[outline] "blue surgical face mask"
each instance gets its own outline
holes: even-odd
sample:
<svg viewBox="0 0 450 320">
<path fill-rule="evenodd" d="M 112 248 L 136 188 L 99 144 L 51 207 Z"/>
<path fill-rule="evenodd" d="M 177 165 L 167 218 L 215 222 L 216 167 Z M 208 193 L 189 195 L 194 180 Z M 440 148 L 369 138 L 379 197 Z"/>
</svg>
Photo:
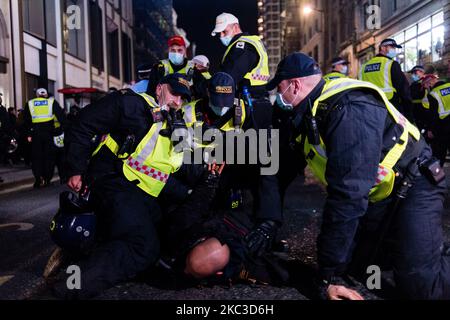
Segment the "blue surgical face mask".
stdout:
<svg viewBox="0 0 450 320">
<path fill-rule="evenodd" d="M 225 37 L 221 37 L 220 39 L 223 45 L 227 47 L 229 46 L 233 37 L 231 36 L 223 36 Z"/>
<path fill-rule="evenodd" d="M 184 55 L 180 53 L 173 52 L 169 52 L 169 60 L 175 65 L 179 65 L 183 64 L 184 60 Z"/>
<path fill-rule="evenodd" d="M 230 107 L 218 107 L 211 104 L 209 104 L 209 105 L 211 109 L 217 116 L 221 117 L 225 115 L 230 109 Z"/>
<path fill-rule="evenodd" d="M 388 57 L 392 59 L 394 59 L 397 55 L 397 50 L 395 49 L 390 49 L 387 54 Z"/>
<path fill-rule="evenodd" d="M 415 74 L 413 74 L 412 77 L 411 76 L 413 82 L 418 82 L 421 78 L 419 75 Z"/>
<path fill-rule="evenodd" d="M 343 67 L 341 71 L 342 74 L 347 75 L 348 73 L 348 66 L 343 66 Z"/>
<path fill-rule="evenodd" d="M 276 98 L 276 102 L 280 108 L 284 110 L 289 111 L 293 110 L 293 106 L 292 103 L 288 103 L 284 100 L 283 96 L 288 90 L 291 87 L 292 83 L 286 88 L 286 90 L 282 93 L 277 93 Z"/>
</svg>

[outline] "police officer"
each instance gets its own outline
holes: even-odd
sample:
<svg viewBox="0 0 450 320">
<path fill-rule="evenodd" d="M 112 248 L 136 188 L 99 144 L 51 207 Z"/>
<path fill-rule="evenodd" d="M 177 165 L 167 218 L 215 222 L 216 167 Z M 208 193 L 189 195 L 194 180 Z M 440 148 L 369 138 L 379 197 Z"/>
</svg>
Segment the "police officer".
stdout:
<svg viewBox="0 0 450 320">
<path fill-rule="evenodd" d="M 343 279 L 351 263 L 360 262 L 359 270 L 366 271 L 369 265 L 379 263 L 380 244 L 389 239 L 389 253 L 392 259 L 397 288 L 404 296 L 414 299 L 450 299 L 450 257 L 444 255 L 441 217 L 446 186 L 441 169 L 431 157 L 431 152 L 416 128 L 390 104 L 381 90 L 372 84 L 349 79 L 339 79 L 325 83 L 314 59 L 300 52 L 288 56 L 280 62 L 276 75 L 268 86 L 269 91 L 277 86 L 280 104 L 294 105 L 295 119 L 286 125 L 298 130 L 291 141 L 304 155 L 311 169 L 322 182 L 327 184 L 328 195 L 325 204 L 321 229 L 318 241 L 319 287 L 323 296 L 332 299 L 363 299 Z"/>
<path fill-rule="evenodd" d="M 270 104 L 267 91 L 265 86 L 270 78 L 267 52 L 265 47 L 259 36 L 250 35 L 242 32 L 239 24 L 239 20 L 233 15 L 228 13 L 223 13 L 216 18 L 216 26 L 211 34 L 213 37 L 220 34 L 220 42 L 227 48 L 222 60 L 220 71 L 227 73 L 232 76 L 237 88 L 236 92 L 237 96 L 242 96 L 244 87 L 247 87 L 253 100 L 253 105 L 255 109 L 262 105 Z"/>
<path fill-rule="evenodd" d="M 146 93 L 148 87 L 150 74 L 153 67 L 149 64 L 143 63 L 145 64 L 141 64 L 137 67 L 138 79 L 137 83 L 134 84 L 131 89 L 137 93 Z"/>
<path fill-rule="evenodd" d="M 0 163 L 2 163 L 6 157 L 6 153 L 7 147 L 9 143 L 8 141 L 8 137 L 10 137 L 11 129 L 10 121 L 8 113 L 5 108 L 2 104 L 2 93 L 0 93 Z M 4 181 L 3 180 L 0 176 L 0 183 Z"/>
<path fill-rule="evenodd" d="M 169 132 L 170 123 L 164 110 L 170 113 L 181 107 L 182 99 L 190 97 L 189 84 L 184 75 L 172 74 L 162 79 L 156 89 L 156 98 L 144 94 L 140 95 L 129 89 L 121 90 L 107 96 L 82 110 L 75 124 L 72 125 L 67 135 L 67 156 L 69 180 L 68 186 L 75 191 L 80 191 L 85 183 L 90 185 L 91 195 L 99 219 L 98 228 L 102 235 L 102 241 L 92 251 L 88 258 L 78 263 L 82 271 L 81 290 L 68 291 L 64 280 L 55 284 L 55 290 L 58 295 L 65 297 L 89 298 L 118 283 L 132 278 L 155 262 L 159 254 L 159 241 L 156 229 L 156 225 L 160 218 L 160 208 L 156 200 L 164 193 L 175 202 L 174 189 L 178 190 L 172 174 L 178 170 L 183 158 L 181 154 L 174 151 Z M 93 137 L 107 135 L 106 139 L 96 154 L 91 158 Z"/>
<path fill-rule="evenodd" d="M 443 81 L 440 81 L 438 77 L 434 75 L 426 75 L 423 79 L 422 84 L 426 90 L 429 90 L 428 99 L 430 106 L 431 119 L 427 137 L 431 139 L 431 144 L 434 154 L 440 161 L 442 166 L 444 165 L 448 151 L 450 147 L 450 84 Z"/>
<path fill-rule="evenodd" d="M 168 59 L 161 60 L 158 64 L 154 65 L 150 73 L 149 83 L 147 91 L 148 94 L 153 95 L 155 94 L 155 90 L 161 78 L 167 75 L 175 73 L 186 75 L 192 74 L 193 65 L 191 61 L 187 59 L 187 48 L 186 43 L 183 37 L 179 35 L 175 35 L 168 40 Z"/>
<path fill-rule="evenodd" d="M 371 82 L 380 88 L 386 95 L 391 103 L 412 122 L 413 118 L 412 102 L 410 94 L 409 85 L 406 77 L 402 71 L 399 63 L 394 60 L 398 53 L 397 50 L 402 48 L 402 46 L 398 45 L 394 39 L 384 39 L 379 46 L 379 54 L 370 60 L 361 67 L 359 80 Z"/>
<path fill-rule="evenodd" d="M 270 253 L 278 228 L 282 222 L 280 208 L 273 208 L 274 203 L 279 205 L 277 189 L 271 189 L 277 176 L 266 176 L 261 174 L 259 165 L 248 165 L 248 159 L 246 163 L 238 164 L 227 163 L 219 168 L 220 177 L 216 183 L 211 182 L 211 176 L 195 188 L 189 200 L 167 218 L 170 218 L 168 237 L 174 250 L 186 254 L 180 259 L 187 273 L 197 278 L 206 278 L 225 268 L 225 277 L 238 278 L 243 264 L 251 268 L 258 263 L 262 269 L 266 261 L 260 257 Z M 263 128 L 264 123 L 255 124 L 248 107 L 241 100 L 239 105 L 235 100 L 235 86 L 233 78 L 226 73 L 218 72 L 212 77 L 208 87 L 208 98 L 196 101 L 184 107 L 186 123 L 189 125 L 203 121 L 204 129 L 219 129 L 224 136 L 223 145 L 218 147 L 228 146 L 227 139 L 233 139 L 234 135 L 229 137 L 228 133 L 234 133 L 238 130 L 244 133 L 248 130 L 257 127 Z M 229 199 L 229 188 L 252 189 L 254 197 L 254 215 L 250 216 L 239 210 L 231 210 L 231 207 L 217 204 Z M 260 109 L 255 109 L 255 112 L 265 112 Z M 251 152 L 251 147 L 247 147 L 247 152 Z M 268 123 L 272 120 L 269 116 Z M 229 152 L 228 147 L 225 152 Z"/>
<path fill-rule="evenodd" d="M 429 109 L 428 94 L 426 89 L 422 85 L 422 81 L 421 81 L 425 74 L 425 70 L 423 66 L 417 65 L 410 70 L 411 78 L 412 82 L 410 86 L 410 91 L 413 104 L 413 108 L 414 118 L 418 127 L 422 132 L 426 132 L 430 124 L 430 114 Z"/>
<path fill-rule="evenodd" d="M 341 78 L 345 78 L 348 76 L 349 70 L 348 65 L 349 67 L 349 62 L 345 59 L 338 57 L 332 60 L 332 72 L 324 76 L 325 81 L 328 81 L 337 79 Z"/>
<path fill-rule="evenodd" d="M 47 89 L 41 88 L 36 91 L 36 98 L 29 101 L 24 109 L 25 125 L 28 132 L 28 140 L 31 144 L 32 151 L 31 152 L 32 169 L 35 179 L 34 188 L 38 188 L 42 185 L 47 186 L 51 183 L 54 167 L 54 148 L 53 135 L 55 127 L 55 120 L 56 118 L 63 127 L 65 126 L 65 114 L 57 101 L 53 98 L 48 98 Z"/>
</svg>

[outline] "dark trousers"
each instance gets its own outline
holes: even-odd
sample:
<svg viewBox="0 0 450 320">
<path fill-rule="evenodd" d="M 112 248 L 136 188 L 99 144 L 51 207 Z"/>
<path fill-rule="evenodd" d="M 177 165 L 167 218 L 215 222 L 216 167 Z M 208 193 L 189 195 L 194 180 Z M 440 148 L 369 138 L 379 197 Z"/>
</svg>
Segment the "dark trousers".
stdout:
<svg viewBox="0 0 450 320">
<path fill-rule="evenodd" d="M 433 185 L 425 178 L 421 176 L 416 179 L 415 184 L 393 218 L 391 226 L 383 244 L 381 252 L 385 262 L 387 258 L 393 268 L 396 285 L 403 297 L 411 299 L 450 299 L 450 256 L 443 256 L 442 249 L 444 240 L 442 226 L 442 219 L 444 197 L 447 191 L 445 181 L 438 186 Z M 393 199 L 389 199 L 382 202 L 370 205 L 367 213 L 361 222 L 358 233 L 356 249 L 352 261 L 366 261 L 360 265 L 362 274 L 367 268 L 373 251 L 374 245 L 379 236 L 378 232 L 381 219 L 385 219 Z"/>
<path fill-rule="evenodd" d="M 50 181 L 53 175 L 54 161 L 54 151 L 53 136 L 50 131 L 42 130 L 35 130 L 32 137 L 31 155 L 32 167 L 32 171 L 34 176 L 37 181 L 41 179 L 45 181 Z"/>
<path fill-rule="evenodd" d="M 57 168 L 59 177 L 62 183 L 65 183 L 68 177 L 67 178 L 65 163 L 65 152 L 64 148 L 59 148 L 55 146 L 54 145 L 55 157 L 55 163 L 54 161 L 56 168 Z"/>
<path fill-rule="evenodd" d="M 160 218 L 160 209 L 155 198 L 148 195 L 132 183 L 128 182 L 125 178 L 120 177 L 107 180 L 94 187 L 92 196 L 96 199 L 96 205 L 101 207 L 98 213 L 98 225 L 97 229 L 100 234 L 101 241 L 90 254 L 88 258 L 78 263 L 81 271 L 81 290 L 70 291 L 66 289 L 65 282 L 57 284 L 56 291 L 60 295 L 67 298 L 78 298 L 83 299 L 93 297 L 120 282 L 129 280 L 155 263 L 159 257 L 160 243 L 157 235 L 156 226 Z"/>
<path fill-rule="evenodd" d="M 432 148 L 433 152 L 433 154 L 436 158 L 440 160 L 442 166 L 444 165 L 448 151 L 450 150 L 450 138 L 448 135 L 449 134 L 438 137 L 432 140 L 430 144 Z"/>
</svg>

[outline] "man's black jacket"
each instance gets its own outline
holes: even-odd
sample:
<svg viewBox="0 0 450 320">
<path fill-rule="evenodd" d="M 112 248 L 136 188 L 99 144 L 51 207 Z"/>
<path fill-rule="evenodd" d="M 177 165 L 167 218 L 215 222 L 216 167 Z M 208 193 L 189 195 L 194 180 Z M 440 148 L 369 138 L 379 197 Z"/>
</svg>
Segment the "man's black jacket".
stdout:
<svg viewBox="0 0 450 320">
<path fill-rule="evenodd" d="M 326 278 L 336 275 L 340 275 L 345 269 L 351 258 L 353 242 L 360 220 L 365 214 L 369 205 L 368 195 L 376 180 L 379 163 L 398 140 L 402 132 L 402 128 L 393 121 L 389 115 L 384 103 L 373 94 L 364 90 L 354 90 L 345 92 L 338 97 L 328 102 L 328 107 L 318 111 L 317 116 L 320 134 L 326 147 L 328 160 L 326 170 L 327 191 L 328 195 L 324 208 L 321 231 L 318 241 L 318 259 L 321 275 Z M 291 131 L 291 142 L 290 147 L 300 150 L 293 140 L 301 133 L 305 133 L 304 127 L 305 115 L 309 108 L 320 95 L 324 84 L 323 80 L 302 103 L 296 107 L 294 121 L 279 126 Z M 401 162 L 406 164 L 412 161 L 411 157 L 405 157 Z M 292 167 L 292 174 L 297 174 L 296 170 Z M 285 155 L 281 154 L 281 164 Z"/>
</svg>

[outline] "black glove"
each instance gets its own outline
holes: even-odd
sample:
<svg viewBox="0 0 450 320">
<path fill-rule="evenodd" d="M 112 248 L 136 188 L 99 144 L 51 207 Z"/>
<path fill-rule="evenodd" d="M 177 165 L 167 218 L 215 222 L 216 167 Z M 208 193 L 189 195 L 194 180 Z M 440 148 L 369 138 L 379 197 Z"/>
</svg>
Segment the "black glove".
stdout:
<svg viewBox="0 0 450 320">
<path fill-rule="evenodd" d="M 267 220 L 260 224 L 246 235 L 245 240 L 249 253 L 254 256 L 258 257 L 262 256 L 266 252 L 268 252 L 272 245 L 277 233 L 278 227 L 275 221 Z"/>
</svg>

